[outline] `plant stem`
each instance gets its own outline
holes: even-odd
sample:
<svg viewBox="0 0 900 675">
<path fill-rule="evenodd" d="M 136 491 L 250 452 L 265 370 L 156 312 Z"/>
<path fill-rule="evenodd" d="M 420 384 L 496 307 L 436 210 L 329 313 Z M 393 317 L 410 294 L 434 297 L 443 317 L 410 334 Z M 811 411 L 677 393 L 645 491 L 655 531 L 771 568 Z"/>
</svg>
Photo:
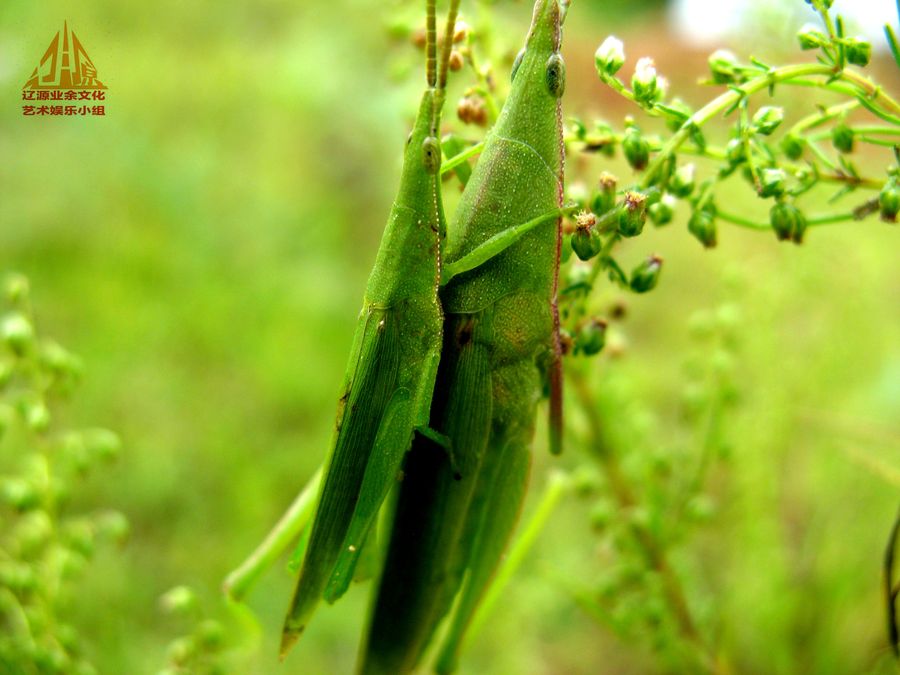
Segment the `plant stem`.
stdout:
<svg viewBox="0 0 900 675">
<path fill-rule="evenodd" d="M 664 599 L 669 607 L 682 638 L 694 647 L 709 672 L 717 672 L 719 668 L 715 658 L 705 644 L 697 629 L 679 579 L 670 565 L 664 549 L 646 526 L 634 523 L 630 526 L 634 541 L 641 551 L 649 567 L 657 573 L 661 579 Z M 597 403 L 584 375 L 575 369 L 570 369 L 569 380 L 588 422 L 591 448 L 600 462 L 614 496 L 622 510 L 629 510 L 638 504 L 638 500 L 620 466 L 615 452 L 607 443 L 599 416 Z"/>
<path fill-rule="evenodd" d="M 470 630 L 470 636 L 478 633 L 502 594 L 504 589 L 526 558 L 563 496 L 569 491 L 571 484 L 569 476 L 564 471 L 554 470 L 550 475 L 537 507 L 520 535 L 510 549 L 483 598 L 473 619 Z"/>
<path fill-rule="evenodd" d="M 483 141 L 475 144 L 441 163 L 441 175 L 448 173 L 472 157 L 478 154 L 483 150 L 485 142 Z"/>
<path fill-rule="evenodd" d="M 300 533 L 312 517 L 322 475 L 321 466 L 307 483 L 281 518 L 263 541 L 243 563 L 226 577 L 223 586 L 226 596 L 233 601 L 240 601 L 254 584 L 259 577 L 290 544 Z"/>
</svg>

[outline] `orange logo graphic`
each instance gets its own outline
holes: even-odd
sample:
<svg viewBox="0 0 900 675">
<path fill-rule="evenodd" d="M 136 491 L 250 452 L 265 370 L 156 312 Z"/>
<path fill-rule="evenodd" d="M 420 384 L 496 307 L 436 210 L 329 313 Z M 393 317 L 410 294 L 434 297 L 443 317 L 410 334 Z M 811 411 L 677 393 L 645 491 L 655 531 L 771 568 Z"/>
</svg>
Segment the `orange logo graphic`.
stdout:
<svg viewBox="0 0 900 675">
<path fill-rule="evenodd" d="M 64 29 L 56 34 L 23 89 L 22 98 L 29 101 L 46 101 L 46 105 L 22 105 L 24 116 L 66 115 L 105 116 L 105 105 L 96 105 L 96 101 L 105 101 L 107 88 L 98 78 L 96 68 L 75 33 L 64 22 Z M 75 105 L 82 101 L 88 101 L 94 105 Z M 50 102 L 64 102 L 69 105 L 55 105 Z"/>
</svg>

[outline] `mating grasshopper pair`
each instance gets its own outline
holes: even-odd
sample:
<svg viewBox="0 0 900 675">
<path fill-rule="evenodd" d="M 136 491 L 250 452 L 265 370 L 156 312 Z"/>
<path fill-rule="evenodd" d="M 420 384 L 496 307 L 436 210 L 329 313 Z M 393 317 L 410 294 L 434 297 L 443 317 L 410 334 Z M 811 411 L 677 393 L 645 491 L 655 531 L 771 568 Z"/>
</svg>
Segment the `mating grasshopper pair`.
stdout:
<svg viewBox="0 0 900 675">
<path fill-rule="evenodd" d="M 390 532 L 360 668 L 365 673 L 401 673 L 413 670 L 438 625 L 454 606 L 438 670 L 452 670 L 463 633 L 498 561 L 516 519 L 526 488 L 536 407 L 545 373 L 551 384 L 551 445 L 558 450 L 561 432 L 561 373 L 556 302 L 564 157 L 560 98 L 566 81 L 560 53 L 561 0 L 537 0 L 527 43 L 514 64 L 511 92 L 468 181 L 448 233 L 440 194 L 440 121 L 447 80 L 447 67 L 459 0 L 450 0 L 445 38 L 438 68 L 435 0 L 428 0 L 426 41 L 428 85 L 406 148 L 400 186 L 366 291 L 338 409 L 336 429 L 297 586 L 284 628 L 282 650 L 284 656 L 303 630 L 321 598 L 333 602 L 345 592 L 381 508 L 391 490 L 398 486 Z"/>
</svg>

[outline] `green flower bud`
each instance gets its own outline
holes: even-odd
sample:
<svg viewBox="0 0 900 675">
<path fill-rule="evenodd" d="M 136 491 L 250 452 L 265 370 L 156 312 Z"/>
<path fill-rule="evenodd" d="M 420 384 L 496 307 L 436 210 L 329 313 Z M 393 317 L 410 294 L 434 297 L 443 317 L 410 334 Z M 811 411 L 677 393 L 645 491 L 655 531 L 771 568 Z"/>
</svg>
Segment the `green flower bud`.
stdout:
<svg viewBox="0 0 900 675">
<path fill-rule="evenodd" d="M 588 356 L 595 355 L 601 351 L 605 345 L 606 341 L 607 323 L 601 319 L 592 318 L 580 328 L 575 339 L 575 345 L 576 351 Z"/>
<path fill-rule="evenodd" d="M 624 46 L 621 40 L 613 36 L 608 36 L 595 52 L 595 63 L 598 73 L 602 76 L 614 76 L 620 69 L 625 62 Z"/>
<path fill-rule="evenodd" d="M 43 432 L 49 427 L 50 421 L 50 414 L 48 409 L 43 401 L 38 401 L 26 407 L 26 422 L 30 429 L 37 432 Z"/>
<path fill-rule="evenodd" d="M 705 495 L 698 495 L 690 500 L 687 505 L 686 513 L 688 517 L 697 522 L 705 522 L 711 519 L 716 513 L 715 505 L 709 496 Z"/>
<path fill-rule="evenodd" d="M 708 60 L 710 70 L 713 82 L 720 84 L 726 84 L 740 81 L 740 65 L 735 55 L 728 50 L 720 49 L 712 53 Z"/>
<path fill-rule="evenodd" d="M 103 512 L 97 516 L 95 524 L 99 535 L 104 538 L 119 544 L 123 543 L 128 538 L 130 531 L 130 526 L 126 517 L 120 512 L 113 510 Z"/>
<path fill-rule="evenodd" d="M 592 203 L 592 211 L 597 214 L 603 215 L 614 208 L 616 203 L 617 178 L 612 174 L 604 171 L 600 175 L 598 183 L 599 190 L 594 196 Z"/>
<path fill-rule="evenodd" d="M 85 430 L 82 435 L 84 440 L 85 445 L 90 453 L 99 458 L 106 461 L 110 461 L 115 459 L 121 454 L 121 441 L 117 434 L 106 429 L 98 428 Z"/>
<path fill-rule="evenodd" d="M 181 666 L 186 666 L 197 652 L 197 647 L 193 638 L 188 636 L 178 638 L 170 643 L 167 648 L 167 659 L 172 663 Z"/>
<path fill-rule="evenodd" d="M 182 585 L 171 589 L 161 596 L 160 603 L 163 610 L 169 613 L 173 613 L 184 614 L 194 610 L 197 606 L 198 602 L 196 595 L 189 587 Z"/>
<path fill-rule="evenodd" d="M 742 139 L 738 138 L 734 138 L 730 140 L 726 146 L 726 157 L 730 166 L 734 167 L 742 163 L 746 158 L 746 148 Z"/>
<path fill-rule="evenodd" d="M 864 67 L 868 65 L 871 59 L 872 48 L 870 43 L 864 40 L 856 38 L 850 38 L 845 40 L 844 45 L 846 57 L 849 63 L 860 67 Z"/>
<path fill-rule="evenodd" d="M 708 208 L 694 210 L 688 222 L 688 228 L 690 233 L 706 248 L 711 248 L 716 246 L 717 240 L 717 235 L 715 223 L 714 212 Z"/>
<path fill-rule="evenodd" d="M 759 175 L 759 180 L 758 193 L 760 197 L 766 198 L 775 196 L 779 196 L 784 193 L 785 188 L 786 176 L 785 172 L 779 168 L 763 168 Z"/>
<path fill-rule="evenodd" d="M 642 231 L 647 215 L 647 199 L 644 194 L 637 192 L 630 191 L 625 193 L 625 198 L 618 217 L 618 229 L 619 233 L 626 237 L 631 237 L 639 235 Z"/>
<path fill-rule="evenodd" d="M 805 217 L 799 209 L 792 204 L 782 202 L 778 202 L 770 209 L 770 223 L 775 234 L 778 240 L 785 240 L 792 239 L 799 234 L 801 240 L 806 227 Z"/>
<path fill-rule="evenodd" d="M 591 510 L 590 515 L 590 522 L 593 529 L 598 533 L 607 529 L 614 518 L 616 514 L 615 506 L 607 500 L 602 500 L 597 502 Z"/>
<path fill-rule="evenodd" d="M 579 258 L 584 261 L 588 260 L 596 256 L 602 248 L 602 240 L 595 228 L 596 222 L 596 218 L 594 214 L 590 212 L 583 212 L 576 215 L 576 227 L 575 231 L 572 235 L 571 242 L 572 249 Z"/>
<path fill-rule="evenodd" d="M 35 485 L 25 479 L 17 477 L 4 479 L 0 484 L 0 499 L 3 503 L 7 504 L 20 511 L 24 511 L 35 508 L 40 504 L 41 498 L 40 494 Z"/>
<path fill-rule="evenodd" d="M 580 119 L 574 118 L 570 118 L 570 128 L 573 136 L 580 141 L 584 141 L 587 134 L 587 130 L 585 125 Z"/>
<path fill-rule="evenodd" d="M 672 194 L 679 198 L 684 198 L 688 196 L 693 192 L 695 185 L 695 178 L 696 168 L 693 163 L 689 163 L 678 168 L 673 175 L 668 187 Z"/>
<path fill-rule="evenodd" d="M 833 146 L 840 152 L 845 154 L 852 153 L 854 146 L 854 130 L 841 121 L 832 128 L 831 136 Z"/>
<path fill-rule="evenodd" d="M 622 144 L 623 151 L 630 166 L 634 169 L 639 171 L 645 169 L 649 160 L 649 145 L 637 127 L 631 126 L 625 132 Z"/>
<path fill-rule="evenodd" d="M 635 267 L 631 274 L 629 285 L 632 291 L 639 293 L 644 293 L 653 289 L 657 284 L 661 270 L 663 259 L 654 254 Z"/>
<path fill-rule="evenodd" d="M 657 74 L 654 62 L 650 57 L 644 57 L 638 60 L 631 82 L 634 96 L 637 102 L 644 105 L 648 105 L 652 103 L 656 100 L 658 87 Z"/>
<path fill-rule="evenodd" d="M 665 194 L 661 200 L 651 205 L 648 209 L 648 216 L 655 226 L 659 227 L 669 224 L 673 218 L 676 201 L 670 194 Z"/>
<path fill-rule="evenodd" d="M 29 294 L 29 284 L 27 278 L 22 275 L 13 273 L 9 275 L 5 282 L 5 294 L 7 299 L 14 304 L 18 304 L 26 300 Z"/>
<path fill-rule="evenodd" d="M 815 26 L 811 25 L 807 25 L 800 30 L 797 36 L 801 49 L 805 50 L 816 49 L 828 44 L 829 38 Z"/>
<path fill-rule="evenodd" d="M 765 106 L 758 110 L 752 119 L 752 124 L 759 133 L 763 135 L 769 135 L 773 133 L 778 126 L 782 123 L 784 116 L 783 109 L 779 107 Z"/>
<path fill-rule="evenodd" d="M 897 216 L 900 211 L 900 190 L 897 185 L 895 179 L 891 178 L 883 187 L 879 195 L 879 200 L 880 216 L 883 221 L 893 223 L 897 221 Z"/>
<path fill-rule="evenodd" d="M 0 323 L 0 339 L 7 344 L 16 355 L 23 356 L 33 342 L 34 338 L 34 330 L 31 324 L 25 316 L 17 312 L 13 312 L 5 316 Z"/>
<path fill-rule="evenodd" d="M 788 134 L 781 139 L 780 144 L 782 150 L 788 158 L 795 161 L 801 158 L 804 149 L 801 141 L 795 134 Z"/>
<path fill-rule="evenodd" d="M 201 622 L 198 626 L 195 633 L 199 644 L 207 650 L 215 650 L 223 645 L 225 637 L 225 630 L 221 623 L 217 621 L 208 619 Z"/>
<path fill-rule="evenodd" d="M 91 521 L 85 518 L 70 519 L 64 526 L 61 533 L 63 542 L 69 549 L 78 553 L 86 558 L 90 558 L 94 552 L 94 527 Z"/>
<path fill-rule="evenodd" d="M 34 557 L 53 536 L 53 524 L 47 512 L 41 509 L 34 509 L 22 516 L 15 527 L 14 538 L 23 557 Z"/>
</svg>

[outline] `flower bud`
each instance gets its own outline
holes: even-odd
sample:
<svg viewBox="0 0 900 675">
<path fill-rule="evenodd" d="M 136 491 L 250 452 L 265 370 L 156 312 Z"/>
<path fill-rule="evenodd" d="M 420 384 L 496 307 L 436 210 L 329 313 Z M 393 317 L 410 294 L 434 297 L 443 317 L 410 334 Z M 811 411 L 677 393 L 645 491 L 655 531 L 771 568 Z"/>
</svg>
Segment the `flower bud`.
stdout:
<svg viewBox="0 0 900 675">
<path fill-rule="evenodd" d="M 802 28 L 797 36 L 801 49 L 806 50 L 815 49 L 826 45 L 829 41 L 827 36 L 823 33 L 815 25 L 807 25 Z"/>
<path fill-rule="evenodd" d="M 450 71 L 456 72 L 462 69 L 464 64 L 464 60 L 463 56 L 461 52 L 455 49 L 453 49 L 450 54 L 448 61 L 448 67 Z"/>
<path fill-rule="evenodd" d="M 468 39 L 470 32 L 470 27 L 463 19 L 458 19 L 455 24 L 455 29 L 453 37 L 453 42 L 456 43 L 464 42 Z"/>
<path fill-rule="evenodd" d="M 622 144 L 624 154 L 630 166 L 637 171 L 643 170 L 647 166 L 649 159 L 649 145 L 637 127 L 631 126 L 625 132 Z"/>
<path fill-rule="evenodd" d="M 736 57 L 731 51 L 720 49 L 712 53 L 709 58 L 708 62 L 713 81 L 718 84 L 727 84 L 740 80 L 740 75 L 739 63 Z"/>
<path fill-rule="evenodd" d="M 693 163 L 689 163 L 678 168 L 673 175 L 668 187 L 672 194 L 679 198 L 683 198 L 688 196 L 693 192 L 695 185 L 695 178 L 696 168 Z"/>
<path fill-rule="evenodd" d="M 7 344 L 15 354 L 21 356 L 28 350 L 34 339 L 34 330 L 31 324 L 25 316 L 17 312 L 13 312 L 5 316 L 0 323 L 0 339 Z"/>
<path fill-rule="evenodd" d="M 4 289 L 6 297 L 10 302 L 15 304 L 21 302 L 27 298 L 29 293 L 29 284 L 27 278 L 19 274 L 11 274 L 6 280 Z"/>
<path fill-rule="evenodd" d="M 770 211 L 770 224 L 778 240 L 782 241 L 794 238 L 798 233 L 801 240 L 806 226 L 805 218 L 800 210 L 791 204 L 783 202 L 779 202 L 774 205 Z"/>
<path fill-rule="evenodd" d="M 782 169 L 778 168 L 763 168 L 759 175 L 758 193 L 760 197 L 765 198 L 782 195 L 785 189 L 786 175 Z"/>
<path fill-rule="evenodd" d="M 595 228 L 596 218 L 593 213 L 588 212 L 584 212 L 576 215 L 576 227 L 575 231 L 572 235 L 571 243 L 572 249 L 579 258 L 584 261 L 588 260 L 596 256 L 602 248 L 602 240 Z"/>
<path fill-rule="evenodd" d="M 662 265 L 662 258 L 654 254 L 635 267 L 631 275 L 629 283 L 631 290 L 637 293 L 644 293 L 650 291 L 657 285 Z"/>
<path fill-rule="evenodd" d="M 690 233 L 706 248 L 711 248 L 716 246 L 717 240 L 717 235 L 714 216 L 714 211 L 708 207 L 704 207 L 693 212 L 688 222 L 688 228 Z"/>
<path fill-rule="evenodd" d="M 655 226 L 659 227 L 669 224 L 673 218 L 676 201 L 670 194 L 665 194 L 661 200 L 651 205 L 648 209 L 648 216 Z"/>
<path fill-rule="evenodd" d="M 601 351 L 605 345 L 607 328 L 607 323 L 600 319 L 592 318 L 579 329 L 575 342 L 575 346 L 577 351 L 587 356 L 595 355 Z"/>
<path fill-rule="evenodd" d="M 173 613 L 184 614 L 194 609 L 197 605 L 197 598 L 194 592 L 188 587 L 183 585 L 174 587 L 161 596 L 160 603 L 163 609 L 169 613 Z"/>
<path fill-rule="evenodd" d="M 613 174 L 604 171 L 600 175 L 598 182 L 599 189 L 592 199 L 592 209 L 594 213 L 602 215 L 606 213 L 615 207 L 616 201 L 617 178 Z"/>
<path fill-rule="evenodd" d="M 637 192 L 630 191 L 625 193 L 625 198 L 618 217 L 618 229 L 619 233 L 626 237 L 632 237 L 640 234 L 647 217 L 647 199 L 644 194 Z"/>
<path fill-rule="evenodd" d="M 726 157 L 730 166 L 734 167 L 742 163 L 746 158 L 746 148 L 742 138 L 732 138 L 726 146 Z"/>
<path fill-rule="evenodd" d="M 831 137 L 833 146 L 840 152 L 845 154 L 852 153 L 854 146 L 854 131 L 845 122 L 841 122 L 832 127 Z"/>
<path fill-rule="evenodd" d="M 782 122 L 784 117 L 783 109 L 779 107 L 769 106 L 764 106 L 758 110 L 752 119 L 753 125 L 760 134 L 765 135 L 771 135 Z"/>
<path fill-rule="evenodd" d="M 602 76 L 614 76 L 620 69 L 625 62 L 624 46 L 621 40 L 613 36 L 608 36 L 595 52 L 595 63 L 598 73 Z"/>
<path fill-rule="evenodd" d="M 848 38 L 844 43 L 846 58 L 849 63 L 860 67 L 864 67 L 868 65 L 871 59 L 872 48 L 870 43 L 864 40 L 856 38 Z"/>
<path fill-rule="evenodd" d="M 644 57 L 638 60 L 631 82 L 634 96 L 637 102 L 644 105 L 652 104 L 656 99 L 658 83 L 657 80 L 657 74 L 654 62 L 650 57 Z"/>
<path fill-rule="evenodd" d="M 781 149 L 788 158 L 795 161 L 801 158 L 804 149 L 801 141 L 795 134 L 789 134 L 784 136 L 780 142 Z"/>
<path fill-rule="evenodd" d="M 50 421 L 50 413 L 43 401 L 38 401 L 26 407 L 26 421 L 29 428 L 37 432 L 43 432 L 49 427 Z"/>
<path fill-rule="evenodd" d="M 898 212 L 900 212 L 900 190 L 897 185 L 895 179 L 891 178 L 883 187 L 879 195 L 879 206 L 881 219 L 886 222 L 894 223 L 897 219 Z"/>
</svg>

